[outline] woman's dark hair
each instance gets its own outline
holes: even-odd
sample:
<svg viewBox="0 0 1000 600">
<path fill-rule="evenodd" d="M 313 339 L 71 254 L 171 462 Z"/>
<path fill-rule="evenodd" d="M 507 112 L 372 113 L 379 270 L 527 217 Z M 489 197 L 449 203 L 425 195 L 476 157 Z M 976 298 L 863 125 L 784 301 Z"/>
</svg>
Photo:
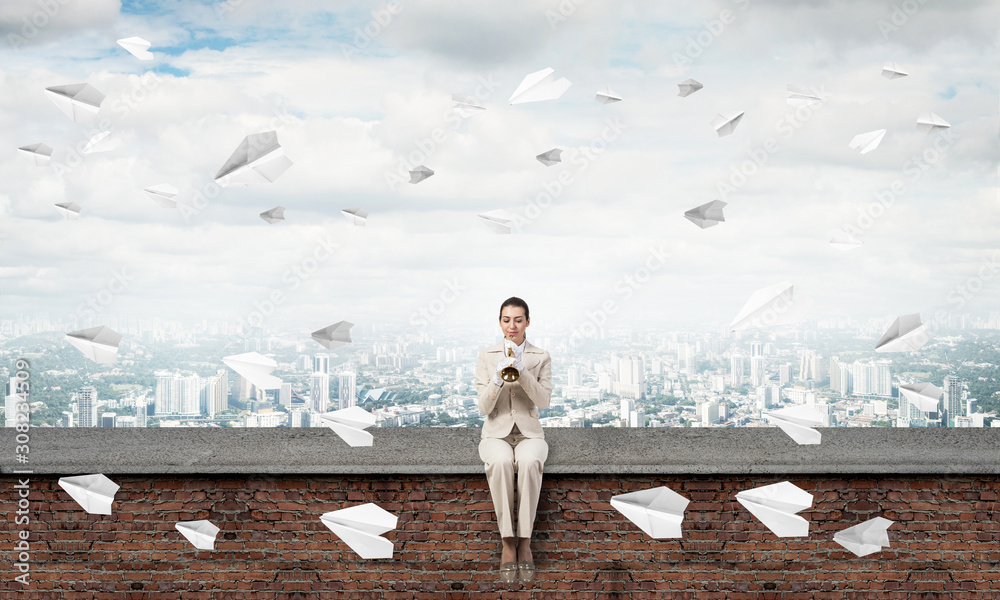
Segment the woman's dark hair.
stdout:
<svg viewBox="0 0 1000 600">
<path fill-rule="evenodd" d="M 516 297 L 510 297 L 501 304 L 500 311 L 500 318 L 502 318 L 503 309 L 508 306 L 520 307 L 524 309 L 525 320 L 530 319 L 528 306 L 526 302 L 520 298 Z"/>
</svg>

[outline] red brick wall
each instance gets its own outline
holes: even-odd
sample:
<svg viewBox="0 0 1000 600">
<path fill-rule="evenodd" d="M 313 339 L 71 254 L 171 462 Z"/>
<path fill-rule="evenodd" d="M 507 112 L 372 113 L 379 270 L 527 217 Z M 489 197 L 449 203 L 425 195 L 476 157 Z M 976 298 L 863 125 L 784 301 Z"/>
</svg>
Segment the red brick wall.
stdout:
<svg viewBox="0 0 1000 600">
<path fill-rule="evenodd" d="M 121 485 L 112 516 L 87 515 L 56 485 L 57 477 L 31 478 L 30 589 L 14 581 L 13 548 L 16 539 L 14 479 L 1 480 L 0 501 L 6 509 L 7 526 L 0 533 L 4 575 L 0 598 L 45 599 L 343 599 L 495 599 L 502 598 L 631 599 L 1000 599 L 1000 524 L 996 511 L 1000 478 L 974 476 L 865 478 L 791 477 L 787 479 L 815 495 L 814 508 L 801 514 L 812 522 L 809 538 L 777 539 L 735 501 L 736 492 L 783 480 L 776 477 L 692 476 L 545 476 L 533 546 L 538 573 L 533 589 L 503 588 L 497 582 L 499 538 L 485 477 L 451 476 L 278 476 L 244 477 L 112 476 Z M 393 560 L 362 561 L 318 520 L 321 513 L 371 501 L 399 516 L 399 528 L 386 536 L 397 543 Z M 608 504 L 612 495 L 664 484 L 690 498 L 682 540 L 650 540 Z M 892 548 L 860 559 L 831 541 L 834 532 L 879 515 L 897 522 L 889 531 Z M 209 519 L 221 528 L 215 552 L 197 551 L 173 528 L 176 520 Z"/>
</svg>

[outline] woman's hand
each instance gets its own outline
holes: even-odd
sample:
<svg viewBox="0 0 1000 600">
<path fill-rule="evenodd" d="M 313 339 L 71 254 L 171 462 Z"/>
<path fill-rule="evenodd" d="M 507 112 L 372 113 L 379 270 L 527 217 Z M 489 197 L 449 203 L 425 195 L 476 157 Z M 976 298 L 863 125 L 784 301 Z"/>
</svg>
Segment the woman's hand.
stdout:
<svg viewBox="0 0 1000 600">
<path fill-rule="evenodd" d="M 498 386 L 502 386 L 504 382 L 501 376 L 502 370 L 515 364 L 516 359 L 513 357 L 503 357 L 497 364 L 496 370 L 493 379 L 493 383 Z"/>
</svg>

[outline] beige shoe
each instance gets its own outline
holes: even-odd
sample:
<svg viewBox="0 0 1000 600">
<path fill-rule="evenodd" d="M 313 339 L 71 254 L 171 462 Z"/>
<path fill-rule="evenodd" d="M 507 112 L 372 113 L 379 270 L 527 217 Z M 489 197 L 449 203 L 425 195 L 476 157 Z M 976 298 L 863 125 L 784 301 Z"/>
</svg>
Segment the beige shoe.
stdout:
<svg viewBox="0 0 1000 600">
<path fill-rule="evenodd" d="M 503 584 L 511 585 L 517 577 L 518 567 L 516 562 L 507 562 L 500 565 L 500 579 Z"/>
<path fill-rule="evenodd" d="M 522 562 L 518 564 L 518 578 L 522 585 L 527 586 L 534 581 L 535 571 L 535 565 L 531 562 Z"/>
</svg>

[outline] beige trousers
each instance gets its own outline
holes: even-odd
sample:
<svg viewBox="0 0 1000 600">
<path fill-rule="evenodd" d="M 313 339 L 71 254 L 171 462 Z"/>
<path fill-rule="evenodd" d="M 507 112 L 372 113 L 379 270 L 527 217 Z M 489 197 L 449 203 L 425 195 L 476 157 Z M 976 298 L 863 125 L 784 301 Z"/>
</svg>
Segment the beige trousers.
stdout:
<svg viewBox="0 0 1000 600">
<path fill-rule="evenodd" d="M 504 438 L 483 438 L 479 445 L 479 454 L 485 465 L 485 469 L 502 538 L 515 537 L 512 520 L 514 512 L 514 473 L 517 472 L 517 488 L 518 530 L 517 537 L 530 538 L 534 524 L 541 486 L 543 464 L 547 458 L 548 446 L 544 439 L 526 437 L 518 431 L 515 424 L 514 430 Z"/>
</svg>

